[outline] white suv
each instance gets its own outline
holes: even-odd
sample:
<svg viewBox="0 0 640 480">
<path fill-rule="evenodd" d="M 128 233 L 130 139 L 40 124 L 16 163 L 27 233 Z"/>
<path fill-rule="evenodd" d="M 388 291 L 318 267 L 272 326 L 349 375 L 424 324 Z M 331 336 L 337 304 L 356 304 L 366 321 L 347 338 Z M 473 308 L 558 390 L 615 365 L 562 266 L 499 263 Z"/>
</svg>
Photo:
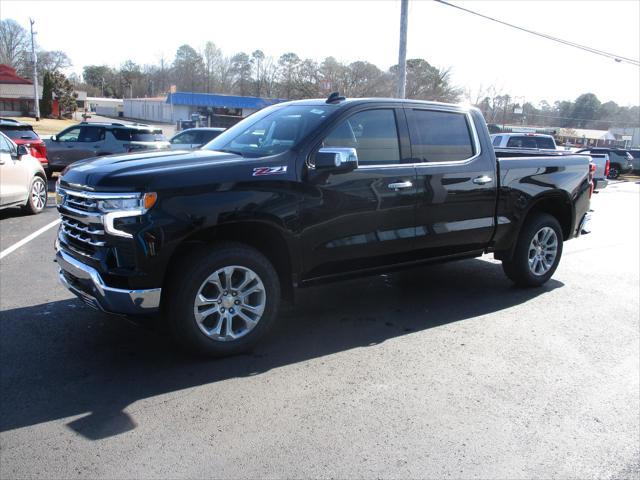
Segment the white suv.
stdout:
<svg viewBox="0 0 640 480">
<path fill-rule="evenodd" d="M 21 206 L 28 213 L 35 214 L 39 213 L 45 208 L 47 201 L 47 186 L 45 173 L 40 161 L 29 154 L 29 151 L 25 145 L 18 146 L 4 134 L 0 132 L 0 209 L 15 206 Z"/>
</svg>

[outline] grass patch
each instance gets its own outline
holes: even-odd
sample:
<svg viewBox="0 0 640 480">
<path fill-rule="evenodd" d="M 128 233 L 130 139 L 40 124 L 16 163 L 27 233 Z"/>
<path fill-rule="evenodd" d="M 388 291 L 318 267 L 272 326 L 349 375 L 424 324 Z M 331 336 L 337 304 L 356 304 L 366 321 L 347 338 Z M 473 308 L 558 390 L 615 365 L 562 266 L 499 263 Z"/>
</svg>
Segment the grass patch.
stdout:
<svg viewBox="0 0 640 480">
<path fill-rule="evenodd" d="M 34 130 L 40 137 L 45 138 L 57 133 L 70 126 L 79 123 L 77 120 L 69 119 L 63 119 L 61 120 L 44 118 L 38 121 L 31 117 L 15 117 L 15 119 L 21 122 L 29 124 L 33 126 Z"/>
</svg>

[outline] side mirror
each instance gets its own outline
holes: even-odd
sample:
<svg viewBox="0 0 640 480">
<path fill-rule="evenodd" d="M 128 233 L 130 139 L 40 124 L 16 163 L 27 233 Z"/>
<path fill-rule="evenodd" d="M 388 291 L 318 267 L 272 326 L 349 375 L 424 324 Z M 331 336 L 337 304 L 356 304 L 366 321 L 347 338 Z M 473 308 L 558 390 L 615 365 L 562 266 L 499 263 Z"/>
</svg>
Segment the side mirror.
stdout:
<svg viewBox="0 0 640 480">
<path fill-rule="evenodd" d="M 51 135 L 50 139 L 55 142 L 59 141 L 58 140 L 57 136 L 55 135 Z"/>
<path fill-rule="evenodd" d="M 22 156 L 30 154 L 29 153 L 29 149 L 24 145 L 18 145 L 17 148 L 17 156 L 19 160 Z"/>
<path fill-rule="evenodd" d="M 358 166 L 357 152 L 355 148 L 320 148 L 315 157 L 315 170 L 329 170 L 337 172 L 346 172 L 355 170 Z"/>
</svg>

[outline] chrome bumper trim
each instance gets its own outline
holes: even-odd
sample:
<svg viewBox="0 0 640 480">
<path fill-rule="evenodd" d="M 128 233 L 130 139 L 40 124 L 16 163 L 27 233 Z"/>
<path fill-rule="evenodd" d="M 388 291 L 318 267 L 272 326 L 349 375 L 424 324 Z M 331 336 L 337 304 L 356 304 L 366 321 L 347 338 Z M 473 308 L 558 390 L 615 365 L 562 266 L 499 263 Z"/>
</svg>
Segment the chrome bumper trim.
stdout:
<svg viewBox="0 0 640 480">
<path fill-rule="evenodd" d="M 131 315 L 148 314 L 157 311 L 160 305 L 161 288 L 138 290 L 119 289 L 106 286 L 98 271 L 91 267 L 80 262 L 63 251 L 56 244 L 56 260 L 60 268 L 59 277 L 62 284 L 73 293 L 90 306 L 108 313 Z"/>
</svg>

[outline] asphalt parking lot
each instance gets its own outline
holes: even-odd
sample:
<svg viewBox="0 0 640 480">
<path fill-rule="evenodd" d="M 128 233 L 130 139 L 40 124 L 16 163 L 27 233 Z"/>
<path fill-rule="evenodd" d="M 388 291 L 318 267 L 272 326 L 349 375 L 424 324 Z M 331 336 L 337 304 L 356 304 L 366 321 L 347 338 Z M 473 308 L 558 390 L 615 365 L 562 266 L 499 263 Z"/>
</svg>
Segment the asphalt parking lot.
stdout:
<svg viewBox="0 0 640 480">
<path fill-rule="evenodd" d="M 0 478 L 258 478 L 372 478 L 640 478 L 640 290 L 640 181 L 615 182 L 593 198 L 593 233 L 567 243 L 556 276 L 541 289 L 515 289 L 503 275 L 500 265 L 488 257 L 302 290 L 295 305 L 284 309 L 277 333 L 251 355 L 217 360 L 194 359 L 178 353 L 163 332 L 95 312 L 79 302 L 59 284 L 53 256 L 54 226 L 0 260 Z M 26 218 L 14 210 L 0 211 L 0 252 L 57 219 L 54 206 L 41 215 Z"/>
</svg>

